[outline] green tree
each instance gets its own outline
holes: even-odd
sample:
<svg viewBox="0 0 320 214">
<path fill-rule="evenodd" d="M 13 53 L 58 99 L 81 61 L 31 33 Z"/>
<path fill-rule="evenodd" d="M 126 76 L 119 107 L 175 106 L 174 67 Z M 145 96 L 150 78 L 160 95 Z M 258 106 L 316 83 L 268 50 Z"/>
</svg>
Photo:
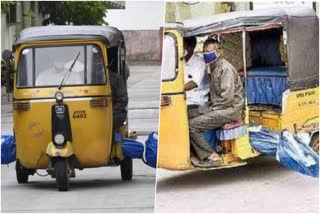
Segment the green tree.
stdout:
<svg viewBox="0 0 320 214">
<path fill-rule="evenodd" d="M 56 25 L 63 25 L 67 24 L 80 25 L 100 25 L 104 24 L 107 25 L 107 22 L 104 21 L 104 17 L 106 16 L 107 6 L 104 2 L 100 1 L 39 1 L 39 8 L 42 14 L 48 15 L 50 16 L 43 21 L 43 25 L 47 25 L 52 23 Z"/>
<path fill-rule="evenodd" d="M 16 3 L 13 1 L 1 1 L 1 13 L 5 13 L 4 14 L 8 12 L 11 5 L 13 5 Z"/>
</svg>

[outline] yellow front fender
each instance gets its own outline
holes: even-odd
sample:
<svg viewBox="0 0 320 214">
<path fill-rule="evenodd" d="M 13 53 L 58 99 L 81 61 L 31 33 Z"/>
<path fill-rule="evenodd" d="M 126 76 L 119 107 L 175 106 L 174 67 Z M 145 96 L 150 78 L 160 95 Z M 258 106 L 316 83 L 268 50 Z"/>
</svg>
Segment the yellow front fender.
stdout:
<svg viewBox="0 0 320 214">
<path fill-rule="evenodd" d="M 46 154 L 51 157 L 69 157 L 74 154 L 74 149 L 72 145 L 68 140 L 66 144 L 63 148 L 58 148 L 51 142 L 49 143 L 46 150 Z"/>
</svg>

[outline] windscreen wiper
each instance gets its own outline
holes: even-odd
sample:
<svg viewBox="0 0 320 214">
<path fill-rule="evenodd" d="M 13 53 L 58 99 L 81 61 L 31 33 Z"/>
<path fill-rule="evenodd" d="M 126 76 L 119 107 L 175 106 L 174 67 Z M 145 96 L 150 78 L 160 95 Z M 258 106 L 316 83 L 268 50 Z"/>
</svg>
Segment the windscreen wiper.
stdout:
<svg viewBox="0 0 320 214">
<path fill-rule="evenodd" d="M 69 77 L 70 73 L 71 75 L 72 69 L 74 66 L 80 54 L 80 50 L 79 52 L 72 64 L 69 69 L 69 70 L 65 75 L 60 84 L 58 88 L 60 90 L 66 78 Z"/>
</svg>

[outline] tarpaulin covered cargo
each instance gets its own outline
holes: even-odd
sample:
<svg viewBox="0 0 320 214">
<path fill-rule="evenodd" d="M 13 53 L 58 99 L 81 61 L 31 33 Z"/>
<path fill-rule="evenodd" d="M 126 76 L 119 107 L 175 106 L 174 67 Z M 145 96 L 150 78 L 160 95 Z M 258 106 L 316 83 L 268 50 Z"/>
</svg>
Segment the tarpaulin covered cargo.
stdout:
<svg viewBox="0 0 320 214">
<path fill-rule="evenodd" d="M 1 135 L 1 164 L 8 164 L 15 161 L 16 159 L 16 147 L 15 140 L 13 135 Z"/>
<path fill-rule="evenodd" d="M 307 175 L 314 177 L 319 177 L 319 157 L 317 153 L 312 150 L 308 143 L 297 135 L 293 134 L 286 130 L 283 130 L 280 134 L 267 129 L 260 126 L 256 127 L 252 126 L 249 129 L 250 142 L 251 146 L 259 152 L 264 155 L 271 156 L 275 156 L 278 161 L 284 166 L 301 173 Z"/>
<path fill-rule="evenodd" d="M 299 7 L 290 7 L 286 8 L 274 8 L 249 11 L 240 11 L 221 14 L 210 17 L 203 17 L 195 18 L 191 20 L 187 20 L 180 23 L 171 23 L 167 24 L 166 28 L 175 28 L 182 32 L 183 36 L 200 36 L 210 34 L 222 34 L 246 31 L 256 31 L 283 27 L 287 34 L 288 72 L 288 82 L 290 90 L 298 90 L 302 88 L 318 86 L 319 78 L 319 29 L 318 18 L 316 14 L 311 8 Z"/>
</svg>

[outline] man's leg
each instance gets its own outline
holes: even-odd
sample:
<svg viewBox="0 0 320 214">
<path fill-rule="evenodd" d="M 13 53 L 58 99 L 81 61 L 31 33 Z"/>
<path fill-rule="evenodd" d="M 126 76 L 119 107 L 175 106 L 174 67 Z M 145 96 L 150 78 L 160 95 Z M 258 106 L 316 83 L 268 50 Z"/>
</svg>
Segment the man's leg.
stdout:
<svg viewBox="0 0 320 214">
<path fill-rule="evenodd" d="M 214 129 L 222 126 L 226 123 L 233 121 L 231 120 L 226 118 L 218 112 L 209 112 L 194 118 L 193 119 L 189 121 L 189 128 L 190 132 L 191 142 L 200 160 L 204 160 L 206 159 L 215 152 L 211 147 L 207 141 L 205 139 L 203 133 L 204 131 L 210 129 Z"/>
<path fill-rule="evenodd" d="M 187 106 L 188 120 L 190 120 L 195 117 L 200 115 L 199 110 L 198 112 L 199 106 L 197 105 L 189 105 Z"/>
</svg>

